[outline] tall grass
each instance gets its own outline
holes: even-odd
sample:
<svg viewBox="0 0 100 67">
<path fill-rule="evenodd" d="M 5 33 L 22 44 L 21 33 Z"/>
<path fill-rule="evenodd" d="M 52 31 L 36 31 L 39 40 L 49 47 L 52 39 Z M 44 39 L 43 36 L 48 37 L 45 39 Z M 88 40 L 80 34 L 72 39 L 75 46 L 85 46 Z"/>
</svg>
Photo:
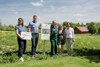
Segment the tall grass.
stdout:
<svg viewBox="0 0 100 67">
<path fill-rule="evenodd" d="M 43 50 L 44 46 L 43 42 L 40 38 L 42 37 L 39 36 L 39 41 L 37 49 L 37 51 L 35 59 L 32 59 L 30 58 L 31 54 L 30 56 L 31 46 L 31 41 L 29 40 L 27 41 L 27 45 L 26 54 L 23 56 L 25 60 L 25 62 L 23 63 L 20 62 L 18 56 L 17 58 L 17 53 L 18 47 L 16 35 L 14 31 L 11 31 L 7 32 L 0 32 L 0 63 L 8 63 L 4 65 L 0 64 L 0 67 L 8 67 L 12 66 L 17 67 L 34 67 L 32 66 L 41 67 L 47 67 L 48 64 L 48 67 L 100 67 L 100 35 L 83 34 L 76 34 L 75 37 L 75 42 L 73 44 L 73 55 L 71 56 L 67 56 L 66 45 L 64 45 L 64 52 L 56 57 L 56 58 L 50 56 L 50 50 L 51 48 L 50 41 L 46 41 L 46 50 L 45 48 L 46 54 L 43 54 L 44 48 Z"/>
</svg>

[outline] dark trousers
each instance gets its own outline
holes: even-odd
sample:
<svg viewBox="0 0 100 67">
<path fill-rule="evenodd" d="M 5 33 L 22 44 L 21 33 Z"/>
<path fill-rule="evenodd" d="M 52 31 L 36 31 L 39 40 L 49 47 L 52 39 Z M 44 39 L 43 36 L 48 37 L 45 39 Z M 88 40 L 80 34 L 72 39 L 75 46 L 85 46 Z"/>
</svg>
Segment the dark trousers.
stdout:
<svg viewBox="0 0 100 67">
<path fill-rule="evenodd" d="M 26 50 L 26 40 L 22 40 L 19 38 L 17 38 L 18 44 L 18 48 L 19 46 L 18 51 L 18 56 L 21 57 L 22 57 L 23 53 L 24 54 Z"/>
<path fill-rule="evenodd" d="M 51 45 L 51 55 L 56 55 L 57 53 L 57 39 L 50 39 Z"/>
<path fill-rule="evenodd" d="M 38 42 L 38 37 L 39 37 L 38 33 L 32 33 L 32 37 L 31 42 L 32 40 L 32 45 L 31 49 L 32 55 L 35 55 Z"/>
</svg>

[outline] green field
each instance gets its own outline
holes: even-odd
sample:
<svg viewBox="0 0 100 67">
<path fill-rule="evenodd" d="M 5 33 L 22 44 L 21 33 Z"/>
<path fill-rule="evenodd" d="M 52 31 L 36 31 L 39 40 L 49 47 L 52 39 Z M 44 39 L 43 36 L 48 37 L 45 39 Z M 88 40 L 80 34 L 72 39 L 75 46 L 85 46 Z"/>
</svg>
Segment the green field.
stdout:
<svg viewBox="0 0 100 67">
<path fill-rule="evenodd" d="M 21 62 L 17 56 L 17 52 L 18 48 L 15 32 L 11 32 L 13 31 L 9 32 L 0 32 L 0 67 L 100 67 L 100 35 L 83 34 L 79 34 L 75 35 L 75 41 L 73 45 L 73 54 L 72 56 L 68 56 L 67 53 L 66 45 L 64 45 L 64 52 L 62 54 L 58 54 L 58 56 L 56 57 L 51 57 L 50 54 L 50 42 L 48 41 L 46 41 L 46 54 L 43 54 L 43 49 L 44 47 L 43 42 L 40 38 L 39 41 L 39 43 L 37 49 L 37 53 L 34 59 L 31 59 L 30 50 L 31 52 L 31 41 L 27 41 L 27 47 L 26 54 L 23 56 L 25 60 L 25 62 Z"/>
</svg>

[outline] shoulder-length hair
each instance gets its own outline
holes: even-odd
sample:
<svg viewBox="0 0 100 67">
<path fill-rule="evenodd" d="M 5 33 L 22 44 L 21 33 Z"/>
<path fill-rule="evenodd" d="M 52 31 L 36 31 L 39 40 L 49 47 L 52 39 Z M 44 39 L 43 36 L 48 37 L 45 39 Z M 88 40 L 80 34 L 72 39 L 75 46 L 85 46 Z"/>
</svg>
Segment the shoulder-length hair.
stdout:
<svg viewBox="0 0 100 67">
<path fill-rule="evenodd" d="M 22 18 L 18 18 L 18 27 L 20 24 L 20 20 L 22 20 L 22 27 L 24 24 L 24 22 Z"/>
<path fill-rule="evenodd" d="M 63 30 L 63 26 L 61 25 L 59 25 L 58 28 L 58 30 Z"/>
</svg>

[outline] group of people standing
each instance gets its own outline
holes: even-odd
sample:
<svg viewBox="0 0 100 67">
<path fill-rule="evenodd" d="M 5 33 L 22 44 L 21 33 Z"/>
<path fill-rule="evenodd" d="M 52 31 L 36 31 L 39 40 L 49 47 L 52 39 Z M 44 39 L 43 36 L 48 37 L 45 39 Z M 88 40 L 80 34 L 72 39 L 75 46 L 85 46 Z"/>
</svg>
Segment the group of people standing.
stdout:
<svg viewBox="0 0 100 67">
<path fill-rule="evenodd" d="M 57 54 L 57 46 L 58 48 L 58 52 L 61 52 L 59 53 L 63 52 L 63 46 L 66 42 L 67 47 L 67 51 L 68 55 L 71 55 L 72 53 L 72 44 L 74 41 L 74 29 L 72 28 L 71 27 L 70 23 L 67 23 L 65 29 L 63 29 L 62 25 L 57 26 L 56 22 L 54 21 L 53 20 L 50 31 L 51 32 L 50 35 L 51 49 L 51 54 L 52 56 L 56 56 Z"/>
<path fill-rule="evenodd" d="M 56 56 L 57 54 L 57 46 L 58 48 L 58 52 L 62 52 L 63 50 L 63 46 L 66 41 L 68 55 L 71 55 L 72 51 L 72 44 L 74 40 L 74 32 L 73 27 L 72 29 L 70 23 L 67 24 L 65 29 L 64 31 L 62 25 L 57 26 L 56 22 L 54 21 L 53 21 L 50 28 L 50 35 L 51 49 L 51 54 L 52 56 Z M 26 32 L 24 31 L 31 32 L 32 37 L 31 40 L 31 45 L 32 43 L 31 50 L 31 57 L 34 58 L 36 52 L 37 44 L 38 46 L 39 32 L 39 28 L 38 30 L 39 26 L 37 19 L 38 19 L 37 15 L 34 15 L 33 17 L 33 21 L 29 22 L 28 29 L 28 31 L 24 25 L 24 22 L 22 18 L 18 18 L 18 25 L 16 27 L 16 31 L 18 46 L 18 56 L 23 63 L 24 60 L 22 56 L 25 52 L 26 50 L 26 40 L 24 40 L 21 36 L 21 32 Z"/>
</svg>

